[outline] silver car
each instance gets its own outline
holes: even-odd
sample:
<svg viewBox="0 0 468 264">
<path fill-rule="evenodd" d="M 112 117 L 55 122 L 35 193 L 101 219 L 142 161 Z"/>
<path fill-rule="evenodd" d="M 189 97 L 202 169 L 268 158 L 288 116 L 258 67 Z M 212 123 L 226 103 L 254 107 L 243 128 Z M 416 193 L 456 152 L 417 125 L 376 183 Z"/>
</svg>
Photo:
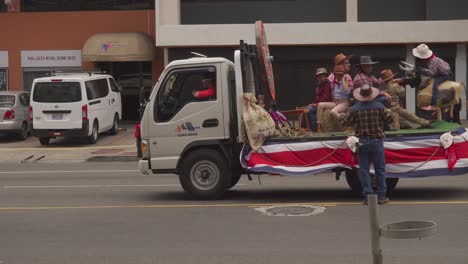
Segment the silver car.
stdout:
<svg viewBox="0 0 468 264">
<path fill-rule="evenodd" d="M 0 134 L 13 134 L 17 136 L 22 140 L 26 139 L 28 135 L 30 130 L 29 111 L 29 104 L 30 96 L 29 92 L 21 91 L 0 91 Z"/>
</svg>

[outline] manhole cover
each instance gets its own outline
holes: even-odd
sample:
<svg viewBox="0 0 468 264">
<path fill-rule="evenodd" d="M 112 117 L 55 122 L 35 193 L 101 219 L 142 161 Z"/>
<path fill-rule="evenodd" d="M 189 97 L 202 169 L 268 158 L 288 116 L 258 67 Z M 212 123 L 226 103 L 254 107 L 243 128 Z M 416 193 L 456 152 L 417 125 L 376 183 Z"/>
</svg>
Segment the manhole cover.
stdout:
<svg viewBox="0 0 468 264">
<path fill-rule="evenodd" d="M 319 214 L 324 212 L 326 208 L 324 207 L 308 205 L 288 205 L 286 206 L 271 206 L 255 208 L 255 210 L 260 212 L 265 215 L 270 216 L 310 216 Z"/>
</svg>

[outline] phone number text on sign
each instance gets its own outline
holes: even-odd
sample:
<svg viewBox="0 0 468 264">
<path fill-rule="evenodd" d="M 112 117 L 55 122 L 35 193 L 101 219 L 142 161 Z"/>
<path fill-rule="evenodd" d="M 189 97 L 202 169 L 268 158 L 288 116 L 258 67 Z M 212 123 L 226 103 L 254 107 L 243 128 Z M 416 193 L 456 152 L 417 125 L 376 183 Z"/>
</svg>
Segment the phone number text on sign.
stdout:
<svg viewBox="0 0 468 264">
<path fill-rule="evenodd" d="M 76 60 L 76 56 L 28 56 L 28 60 L 31 61 L 74 61 Z"/>
</svg>

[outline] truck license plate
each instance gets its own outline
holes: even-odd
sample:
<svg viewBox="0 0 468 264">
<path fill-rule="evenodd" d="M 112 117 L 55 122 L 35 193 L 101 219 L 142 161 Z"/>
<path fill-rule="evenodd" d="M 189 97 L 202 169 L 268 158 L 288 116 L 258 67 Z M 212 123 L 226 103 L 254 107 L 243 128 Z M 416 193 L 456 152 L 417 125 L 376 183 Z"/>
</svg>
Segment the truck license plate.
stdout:
<svg viewBox="0 0 468 264">
<path fill-rule="evenodd" d="M 63 114 L 52 114 L 52 120 L 62 120 L 63 118 Z"/>
</svg>

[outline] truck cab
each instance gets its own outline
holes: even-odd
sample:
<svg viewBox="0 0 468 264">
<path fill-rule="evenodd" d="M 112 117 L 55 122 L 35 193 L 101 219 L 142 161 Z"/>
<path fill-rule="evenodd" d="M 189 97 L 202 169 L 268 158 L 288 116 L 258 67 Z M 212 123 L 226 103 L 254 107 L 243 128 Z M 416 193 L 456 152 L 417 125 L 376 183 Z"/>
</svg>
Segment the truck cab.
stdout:
<svg viewBox="0 0 468 264">
<path fill-rule="evenodd" d="M 236 100 L 241 93 L 236 93 L 235 68 L 234 63 L 224 58 L 208 58 L 196 57 L 190 59 L 174 61 L 168 64 L 157 83 L 143 114 L 141 125 L 142 151 L 143 157 L 139 163 L 140 171 L 145 174 L 154 173 L 174 173 L 179 175 L 180 181 L 185 190 L 198 197 L 205 198 L 214 198 L 222 194 L 239 180 L 240 175 L 239 152 L 240 148 L 236 141 L 239 131 Z M 206 97 L 195 96 L 197 91 L 202 91 L 206 88 L 203 84 L 208 79 L 215 87 L 215 93 Z"/>
</svg>

